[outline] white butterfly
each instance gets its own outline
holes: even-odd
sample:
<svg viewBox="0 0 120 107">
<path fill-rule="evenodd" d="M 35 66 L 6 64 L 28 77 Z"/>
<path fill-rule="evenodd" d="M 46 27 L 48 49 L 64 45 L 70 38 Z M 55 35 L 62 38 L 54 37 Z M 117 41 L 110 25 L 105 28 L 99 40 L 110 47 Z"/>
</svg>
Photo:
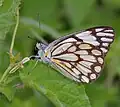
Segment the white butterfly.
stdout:
<svg viewBox="0 0 120 107">
<path fill-rule="evenodd" d="M 37 50 L 38 48 L 38 52 L 36 56 L 31 57 L 31 58 L 35 58 L 46 63 L 48 63 L 58 70 L 65 76 L 75 81 L 79 82 L 83 82 L 88 83 L 97 79 L 100 74 L 104 62 L 104 58 L 108 51 L 110 45 L 113 41 L 114 37 L 114 33 L 113 28 L 106 26 L 100 26 L 102 27 L 97 27 L 91 28 L 81 32 L 79 32 L 62 37 L 54 41 L 48 45 L 46 45 L 42 43 L 37 43 L 36 46 Z"/>
</svg>

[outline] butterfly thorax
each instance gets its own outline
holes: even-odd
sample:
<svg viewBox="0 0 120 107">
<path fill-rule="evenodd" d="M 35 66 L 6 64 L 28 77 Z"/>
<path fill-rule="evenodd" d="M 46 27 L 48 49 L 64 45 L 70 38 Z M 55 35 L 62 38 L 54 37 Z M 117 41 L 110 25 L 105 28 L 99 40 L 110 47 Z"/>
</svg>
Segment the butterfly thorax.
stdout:
<svg viewBox="0 0 120 107">
<path fill-rule="evenodd" d="M 37 43 L 36 46 L 36 47 L 38 50 L 37 56 L 39 61 L 43 61 L 45 63 L 50 63 L 50 58 L 48 56 L 48 52 L 44 50 L 47 48 L 47 45 L 41 43 Z"/>
</svg>

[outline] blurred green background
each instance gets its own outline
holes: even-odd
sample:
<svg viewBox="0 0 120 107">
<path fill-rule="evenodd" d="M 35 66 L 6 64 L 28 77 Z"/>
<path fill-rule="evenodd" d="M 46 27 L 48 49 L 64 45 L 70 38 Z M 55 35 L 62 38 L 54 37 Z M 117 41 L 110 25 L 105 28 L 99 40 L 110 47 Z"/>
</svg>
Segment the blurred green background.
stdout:
<svg viewBox="0 0 120 107">
<path fill-rule="evenodd" d="M 75 107 L 120 107 L 120 46 L 119 38 L 120 32 L 120 0 L 0 0 L 0 78 L 9 64 L 9 56 L 8 54 L 13 33 L 16 22 L 16 15 L 14 10 L 18 7 L 20 7 L 20 20 L 18 30 L 16 36 L 14 48 L 13 53 L 15 54 L 20 53 L 20 60 L 27 56 L 34 54 L 34 48 L 37 41 L 36 40 L 45 42 L 49 43 L 58 38 L 67 34 L 77 31 L 85 29 L 96 26 L 105 26 L 105 25 L 113 27 L 115 31 L 115 40 L 110 49 L 105 59 L 105 63 L 104 68 L 99 79 L 94 82 L 90 84 L 77 84 L 70 80 L 64 77 L 58 72 L 47 65 L 39 62 L 36 67 L 32 71 L 35 61 L 30 61 L 29 63 L 25 64 L 24 68 L 19 70 L 21 72 L 16 72 L 13 74 L 11 74 L 8 80 L 9 82 L 4 86 L 0 86 L 0 107 L 39 107 Z M 37 39 L 35 40 L 29 39 L 28 36 Z M 17 87 L 16 88 L 16 84 L 20 84 L 18 83 L 23 84 Z M 21 5 L 18 4 L 21 3 Z"/>
</svg>

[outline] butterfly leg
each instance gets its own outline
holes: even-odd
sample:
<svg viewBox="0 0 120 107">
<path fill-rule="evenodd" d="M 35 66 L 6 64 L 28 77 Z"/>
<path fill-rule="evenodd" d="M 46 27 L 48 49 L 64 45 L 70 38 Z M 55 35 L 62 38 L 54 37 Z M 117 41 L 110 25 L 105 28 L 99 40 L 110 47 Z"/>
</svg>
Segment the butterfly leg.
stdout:
<svg viewBox="0 0 120 107">
<path fill-rule="evenodd" d="M 36 55 L 33 55 L 29 57 L 31 59 L 29 60 L 34 59 L 41 59 L 41 57 Z"/>
</svg>

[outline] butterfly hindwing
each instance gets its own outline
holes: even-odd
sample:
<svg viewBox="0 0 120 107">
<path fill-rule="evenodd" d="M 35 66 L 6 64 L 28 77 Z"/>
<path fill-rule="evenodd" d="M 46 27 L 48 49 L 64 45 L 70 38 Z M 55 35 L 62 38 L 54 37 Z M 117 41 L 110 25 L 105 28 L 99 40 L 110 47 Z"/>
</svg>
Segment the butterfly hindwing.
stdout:
<svg viewBox="0 0 120 107">
<path fill-rule="evenodd" d="M 109 49 L 110 44 L 113 42 L 114 36 L 114 32 L 112 28 L 110 27 L 93 27 L 95 28 L 91 28 L 84 31 L 69 35 L 61 38 L 51 43 L 45 51 L 48 51 L 49 54 L 50 52 L 51 60 L 57 68 L 61 70 L 60 72 L 64 75 L 78 82 L 84 82 L 88 83 L 97 79 L 100 74 L 104 62 L 104 58 Z"/>
</svg>

